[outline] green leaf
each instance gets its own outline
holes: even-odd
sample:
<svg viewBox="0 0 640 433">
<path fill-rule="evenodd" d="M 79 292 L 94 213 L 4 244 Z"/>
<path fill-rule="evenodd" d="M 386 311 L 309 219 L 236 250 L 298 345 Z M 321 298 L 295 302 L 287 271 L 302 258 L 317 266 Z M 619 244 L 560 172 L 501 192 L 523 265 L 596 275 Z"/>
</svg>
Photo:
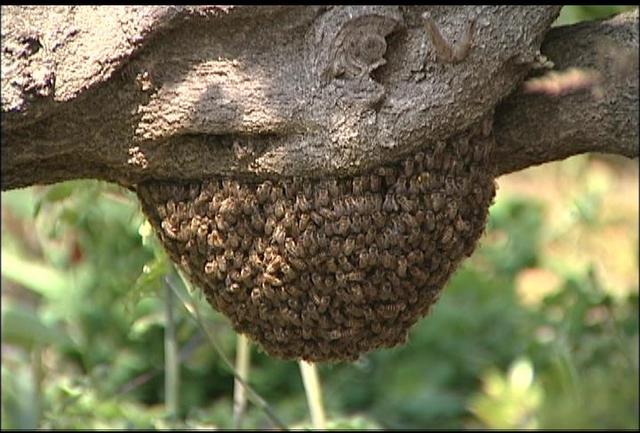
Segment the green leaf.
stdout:
<svg viewBox="0 0 640 433">
<path fill-rule="evenodd" d="M 165 256 L 156 256 L 155 258 L 144 265 L 143 270 L 137 279 L 132 288 L 128 293 L 125 299 L 124 304 L 125 310 L 129 311 L 145 297 L 154 296 L 161 286 L 163 277 L 171 270 Z"/>
<path fill-rule="evenodd" d="M 17 305 L 13 305 L 4 308 L 2 312 L 2 338 L 3 342 L 13 343 L 27 348 L 31 348 L 35 345 L 46 345 L 50 344 L 59 346 L 63 346 L 71 344 L 70 338 L 61 330 L 50 326 L 44 323 L 36 313 L 23 307 Z"/>
<path fill-rule="evenodd" d="M 43 205 L 52 203 L 63 200 L 71 196 L 78 187 L 79 186 L 76 181 L 71 181 L 59 183 L 47 188 L 43 195 L 36 200 L 34 210 L 34 217 L 38 216 Z"/>
<path fill-rule="evenodd" d="M 36 397 L 32 378 L 27 368 L 7 369 L 3 364 L 2 369 L 2 429 L 34 430 L 38 428 L 38 424 L 39 416 L 37 406 L 32 403 Z"/>
<path fill-rule="evenodd" d="M 19 284 L 37 293 L 50 300 L 59 299 L 63 294 L 72 284 L 68 276 L 56 269 L 45 264 L 28 260 L 12 252 L 3 249 L 1 256 L 1 272 L 2 276 Z"/>
</svg>

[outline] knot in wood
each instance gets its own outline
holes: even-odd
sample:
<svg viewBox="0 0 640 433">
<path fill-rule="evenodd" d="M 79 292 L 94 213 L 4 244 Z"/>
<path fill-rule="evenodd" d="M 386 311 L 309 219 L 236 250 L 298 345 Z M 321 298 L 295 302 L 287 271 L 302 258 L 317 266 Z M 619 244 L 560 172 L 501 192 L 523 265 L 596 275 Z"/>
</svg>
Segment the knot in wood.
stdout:
<svg viewBox="0 0 640 433">
<path fill-rule="evenodd" d="M 321 37 L 315 42 L 319 44 L 316 65 L 321 77 L 325 82 L 338 77 L 347 79 L 360 78 L 367 76 L 370 72 L 386 63 L 384 57 L 387 47 L 386 37 L 399 28 L 402 21 L 401 15 L 397 7 L 383 6 L 370 6 L 366 7 L 350 7 L 329 11 L 319 24 Z"/>
</svg>

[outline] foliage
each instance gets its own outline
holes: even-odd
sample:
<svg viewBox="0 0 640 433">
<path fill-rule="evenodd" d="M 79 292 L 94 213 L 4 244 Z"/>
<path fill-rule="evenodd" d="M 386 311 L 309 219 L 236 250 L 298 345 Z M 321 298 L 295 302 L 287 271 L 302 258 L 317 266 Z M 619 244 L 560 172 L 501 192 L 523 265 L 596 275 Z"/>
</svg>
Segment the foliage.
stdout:
<svg viewBox="0 0 640 433">
<path fill-rule="evenodd" d="M 637 170 L 613 168 L 599 160 L 584 156 L 499 179 L 500 190 L 479 249 L 453 276 L 432 313 L 413 328 L 407 346 L 371 353 L 353 364 L 321 365 L 319 369 L 329 428 L 638 428 L 638 208 L 628 201 L 627 184 L 637 192 Z M 234 378 L 222 355 L 232 358 L 236 337 L 227 320 L 210 308 L 199 292 L 185 289 L 141 213 L 134 194 L 115 186 L 95 181 L 72 181 L 49 187 L 38 187 L 2 193 L 2 428 L 231 428 Z M 243 427 L 261 428 L 274 425 L 259 407 L 259 396 L 288 427 L 311 427 L 305 393 L 297 364 L 272 359 L 254 348 L 249 376 L 249 384 L 258 393 L 244 414 Z M 173 320 L 179 377 L 179 420 L 169 417 L 164 386 L 168 296 L 174 296 Z M 586 7 L 564 11 L 578 16 L 592 10 Z M 544 200 L 532 198 L 529 189 L 546 194 Z"/>
</svg>

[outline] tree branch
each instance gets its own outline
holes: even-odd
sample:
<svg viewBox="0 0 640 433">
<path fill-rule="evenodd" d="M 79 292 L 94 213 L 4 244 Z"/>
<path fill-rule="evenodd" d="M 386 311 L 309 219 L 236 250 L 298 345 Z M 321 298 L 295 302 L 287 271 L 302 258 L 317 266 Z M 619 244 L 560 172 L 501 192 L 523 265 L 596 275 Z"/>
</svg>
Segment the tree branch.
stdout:
<svg viewBox="0 0 640 433">
<path fill-rule="evenodd" d="M 556 6 L 524 7 L 502 6 L 340 6 L 332 7 L 244 7 L 222 12 L 214 8 L 120 7 L 3 8 L 2 151 L 2 189 L 83 177 L 99 178 L 130 186 L 145 180 L 191 180 L 219 176 L 250 177 L 312 176 L 319 177 L 354 174 L 432 146 L 468 129 L 491 114 L 496 104 L 510 93 L 526 75 L 544 37 L 560 8 Z M 458 45 L 465 46 L 453 63 L 437 55 L 443 43 Z M 437 25 L 441 40 L 434 40 L 432 26 Z M 423 17 L 426 11 L 430 19 L 430 33 Z"/>
<path fill-rule="evenodd" d="M 521 88 L 499 105 L 496 111 L 494 127 L 497 141 L 496 160 L 498 174 L 504 174 L 539 164 L 587 152 L 613 153 L 631 158 L 639 156 L 638 115 L 638 9 L 607 20 L 588 22 L 553 29 L 547 34 L 541 50 L 555 65 L 556 71 L 579 67 L 583 76 L 592 78 L 591 82 L 575 93 L 557 96 L 546 94 L 528 94 Z M 547 89 L 546 93 L 557 93 L 563 90 L 556 86 Z M 571 83 L 564 79 L 566 87 L 571 87 Z"/>
<path fill-rule="evenodd" d="M 198 134 L 203 130 L 187 125 L 183 130 L 193 129 L 195 134 L 180 135 L 178 140 L 160 139 L 158 145 L 143 144 L 137 147 L 132 132 L 144 123 L 136 112 L 140 107 L 152 106 L 148 93 L 139 91 L 152 79 L 139 72 L 153 69 L 144 61 L 123 66 L 119 63 L 152 42 L 159 29 L 168 29 L 175 17 L 192 11 L 139 8 L 112 12 L 120 16 L 139 15 L 140 28 L 123 32 L 130 44 L 117 44 L 119 48 L 97 57 L 92 64 L 106 65 L 101 69 L 73 68 L 79 60 L 70 53 L 83 50 L 72 46 L 74 32 L 83 30 L 77 19 L 69 29 L 69 18 L 40 26 L 59 36 L 49 40 L 33 29 L 45 19 L 37 16 L 27 25 L 18 26 L 23 32 L 18 35 L 3 33 L 2 190 L 83 177 L 94 177 L 131 185 L 146 177 L 163 178 L 196 178 L 245 170 L 256 158 L 242 160 L 237 151 L 251 150 L 252 142 L 269 142 L 261 136 L 250 137 L 247 133 L 239 149 L 234 149 L 234 136 L 210 130 L 213 134 Z M 502 174 L 585 152 L 615 153 L 630 157 L 638 157 L 638 10 L 604 21 L 591 22 L 551 29 L 541 49 L 555 64 L 556 71 L 574 67 L 599 74 L 595 87 L 564 96 L 526 94 L 520 89 L 499 105 L 495 118 L 497 174 Z M 47 93 L 47 73 L 37 73 L 53 59 L 58 66 L 55 93 Z M 5 16 L 20 12 L 19 20 L 26 20 L 24 9 L 2 9 Z M 21 59 L 17 64 L 20 71 L 13 74 L 12 56 Z M 209 110 L 195 110 L 205 124 Z M 265 128 L 278 133 L 278 117 L 272 117 L 276 123 Z M 295 113 L 281 112 L 281 119 L 295 118 Z M 360 160 L 362 165 L 373 164 L 374 156 Z M 204 79 L 185 82 L 195 89 Z M 260 100 L 252 107 L 248 105 L 243 108 L 259 112 Z M 176 101 L 175 93 L 169 93 L 164 100 Z M 110 23 L 115 18 L 102 13 L 103 20 Z M 260 91 L 259 87 L 242 93 L 250 95 Z M 102 32 L 88 32 L 89 40 Z M 44 48 L 35 50 L 41 43 L 49 47 L 50 53 Z M 15 94 L 15 86 L 24 92 Z M 66 28 L 70 33 L 55 31 Z M 80 46 L 91 45 L 85 40 Z M 233 116 L 243 116 L 241 110 Z"/>
</svg>

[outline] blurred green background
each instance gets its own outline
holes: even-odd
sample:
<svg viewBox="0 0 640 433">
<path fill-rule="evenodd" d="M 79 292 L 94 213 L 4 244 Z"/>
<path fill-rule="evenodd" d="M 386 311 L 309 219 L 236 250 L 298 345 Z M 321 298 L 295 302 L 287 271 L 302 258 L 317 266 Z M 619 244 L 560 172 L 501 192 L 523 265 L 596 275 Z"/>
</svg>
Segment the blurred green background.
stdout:
<svg viewBox="0 0 640 433">
<path fill-rule="evenodd" d="M 457 270 L 432 313 L 413 328 L 406 346 L 370 353 L 354 364 L 319 365 L 324 404 L 330 428 L 638 428 L 638 161 L 584 155 L 498 178 L 499 188 L 486 233 L 474 255 Z M 234 359 L 237 338 L 226 319 L 209 307 L 199 294 L 184 289 L 141 213 L 135 195 L 116 186 L 96 181 L 77 181 L 2 193 L 2 428 L 106 428 L 233 427 L 234 377 L 220 355 Z M 271 359 L 253 346 L 248 381 L 288 427 L 308 427 L 310 415 L 297 363 Z M 623 9 L 619 7 L 565 6 L 558 21 L 562 24 L 609 15 Z M 169 396 L 165 392 L 165 345 L 176 344 L 179 357 L 170 365 L 180 375 Z M 249 403 L 241 427 L 254 428 L 273 426 L 263 410 Z M 171 416 L 165 401 L 178 402 L 177 417 Z M 167 308 L 168 293 L 172 293 L 173 307 Z M 213 347 L 208 335 L 213 335 L 219 350 Z M 194 304 L 201 314 L 194 319 Z"/>
</svg>

